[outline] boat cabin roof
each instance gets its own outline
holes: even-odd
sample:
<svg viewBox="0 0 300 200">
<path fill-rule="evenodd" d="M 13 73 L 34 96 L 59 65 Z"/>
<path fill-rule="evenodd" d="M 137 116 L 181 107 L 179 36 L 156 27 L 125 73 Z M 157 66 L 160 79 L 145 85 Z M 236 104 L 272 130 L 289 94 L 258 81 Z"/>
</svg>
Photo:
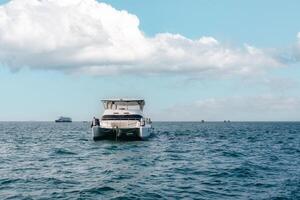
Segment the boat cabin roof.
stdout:
<svg viewBox="0 0 300 200">
<path fill-rule="evenodd" d="M 124 99 L 120 98 L 122 99 L 105 99 L 101 100 L 103 104 L 105 109 L 118 109 L 118 107 L 126 107 L 128 110 L 128 107 L 131 107 L 138 106 L 140 110 L 143 110 L 144 104 L 145 106 L 145 101 L 142 99 Z"/>
</svg>

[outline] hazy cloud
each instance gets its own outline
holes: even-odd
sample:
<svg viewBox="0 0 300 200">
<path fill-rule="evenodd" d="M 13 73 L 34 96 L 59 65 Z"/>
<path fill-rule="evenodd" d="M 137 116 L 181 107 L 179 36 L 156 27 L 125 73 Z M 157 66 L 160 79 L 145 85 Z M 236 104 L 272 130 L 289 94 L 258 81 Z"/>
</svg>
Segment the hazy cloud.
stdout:
<svg viewBox="0 0 300 200">
<path fill-rule="evenodd" d="M 94 75 L 99 75 L 123 73 L 154 74 L 168 73 L 185 74 L 209 73 L 216 74 L 245 74 L 258 72 L 266 69 L 283 65 L 277 58 L 265 51 L 249 45 L 245 45 L 239 48 L 226 46 L 212 37 L 204 37 L 194 40 L 190 39 L 178 34 L 160 33 L 153 37 L 147 37 L 139 28 L 139 21 L 138 17 L 125 11 L 117 10 L 109 5 L 92 0 L 13 0 L 8 3 L 0 6 L 0 62 L 10 68 L 16 70 L 23 67 L 27 67 L 39 69 L 52 69 L 75 73 L 84 73 Z"/>
<path fill-rule="evenodd" d="M 299 120 L 300 116 L 299 112 L 300 108 L 300 97 L 277 96 L 271 95 L 262 95 L 258 96 L 239 96 L 231 97 L 211 98 L 203 99 L 184 105 L 175 105 L 167 109 L 161 113 L 159 113 L 159 117 L 172 120 L 194 120 L 198 121 L 203 119 L 206 120 L 221 120 L 234 120 L 241 121 L 239 120 L 260 121 L 269 120 L 288 121 Z"/>
</svg>

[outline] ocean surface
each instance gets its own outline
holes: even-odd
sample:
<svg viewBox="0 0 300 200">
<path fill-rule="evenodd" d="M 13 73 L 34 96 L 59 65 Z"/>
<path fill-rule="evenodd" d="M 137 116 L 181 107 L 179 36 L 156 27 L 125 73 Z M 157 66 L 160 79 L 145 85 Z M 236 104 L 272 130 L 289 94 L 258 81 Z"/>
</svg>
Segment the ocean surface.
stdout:
<svg viewBox="0 0 300 200">
<path fill-rule="evenodd" d="M 79 122 L 70 123 L 38 122 L 0 122 L 0 199 L 126 199 L 262 199 L 300 199 L 300 123 L 245 123 L 237 122 L 227 123 L 165 122 L 154 122 L 155 134 L 147 141 L 126 142 L 114 141 L 100 141 L 94 142 L 91 138 L 89 123 Z"/>
</svg>

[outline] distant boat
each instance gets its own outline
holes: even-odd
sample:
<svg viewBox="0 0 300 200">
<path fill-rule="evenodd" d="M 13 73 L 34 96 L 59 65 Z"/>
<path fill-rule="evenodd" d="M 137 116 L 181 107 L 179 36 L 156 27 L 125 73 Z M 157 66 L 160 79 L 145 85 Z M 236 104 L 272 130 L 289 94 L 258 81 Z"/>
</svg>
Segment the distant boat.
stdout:
<svg viewBox="0 0 300 200">
<path fill-rule="evenodd" d="M 69 117 L 61 117 L 58 119 L 54 121 L 56 122 L 72 122 L 72 119 Z"/>
</svg>

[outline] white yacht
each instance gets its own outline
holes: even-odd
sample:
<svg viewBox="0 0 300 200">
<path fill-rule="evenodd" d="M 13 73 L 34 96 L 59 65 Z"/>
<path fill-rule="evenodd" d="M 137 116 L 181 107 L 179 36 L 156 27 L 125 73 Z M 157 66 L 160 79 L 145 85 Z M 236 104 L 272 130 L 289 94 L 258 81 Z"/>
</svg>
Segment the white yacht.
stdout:
<svg viewBox="0 0 300 200">
<path fill-rule="evenodd" d="M 58 123 L 59 122 L 72 122 L 72 118 L 68 117 L 64 117 L 62 116 L 58 119 L 54 121 Z"/>
<path fill-rule="evenodd" d="M 102 101 L 105 110 L 100 120 L 95 117 L 92 124 L 92 132 L 94 141 L 95 140 L 109 139 L 118 140 L 142 140 L 148 138 L 151 134 L 152 129 L 151 122 L 150 118 L 145 118 L 143 114 L 143 109 L 145 105 L 145 101 L 141 99 L 107 99 Z"/>
</svg>

